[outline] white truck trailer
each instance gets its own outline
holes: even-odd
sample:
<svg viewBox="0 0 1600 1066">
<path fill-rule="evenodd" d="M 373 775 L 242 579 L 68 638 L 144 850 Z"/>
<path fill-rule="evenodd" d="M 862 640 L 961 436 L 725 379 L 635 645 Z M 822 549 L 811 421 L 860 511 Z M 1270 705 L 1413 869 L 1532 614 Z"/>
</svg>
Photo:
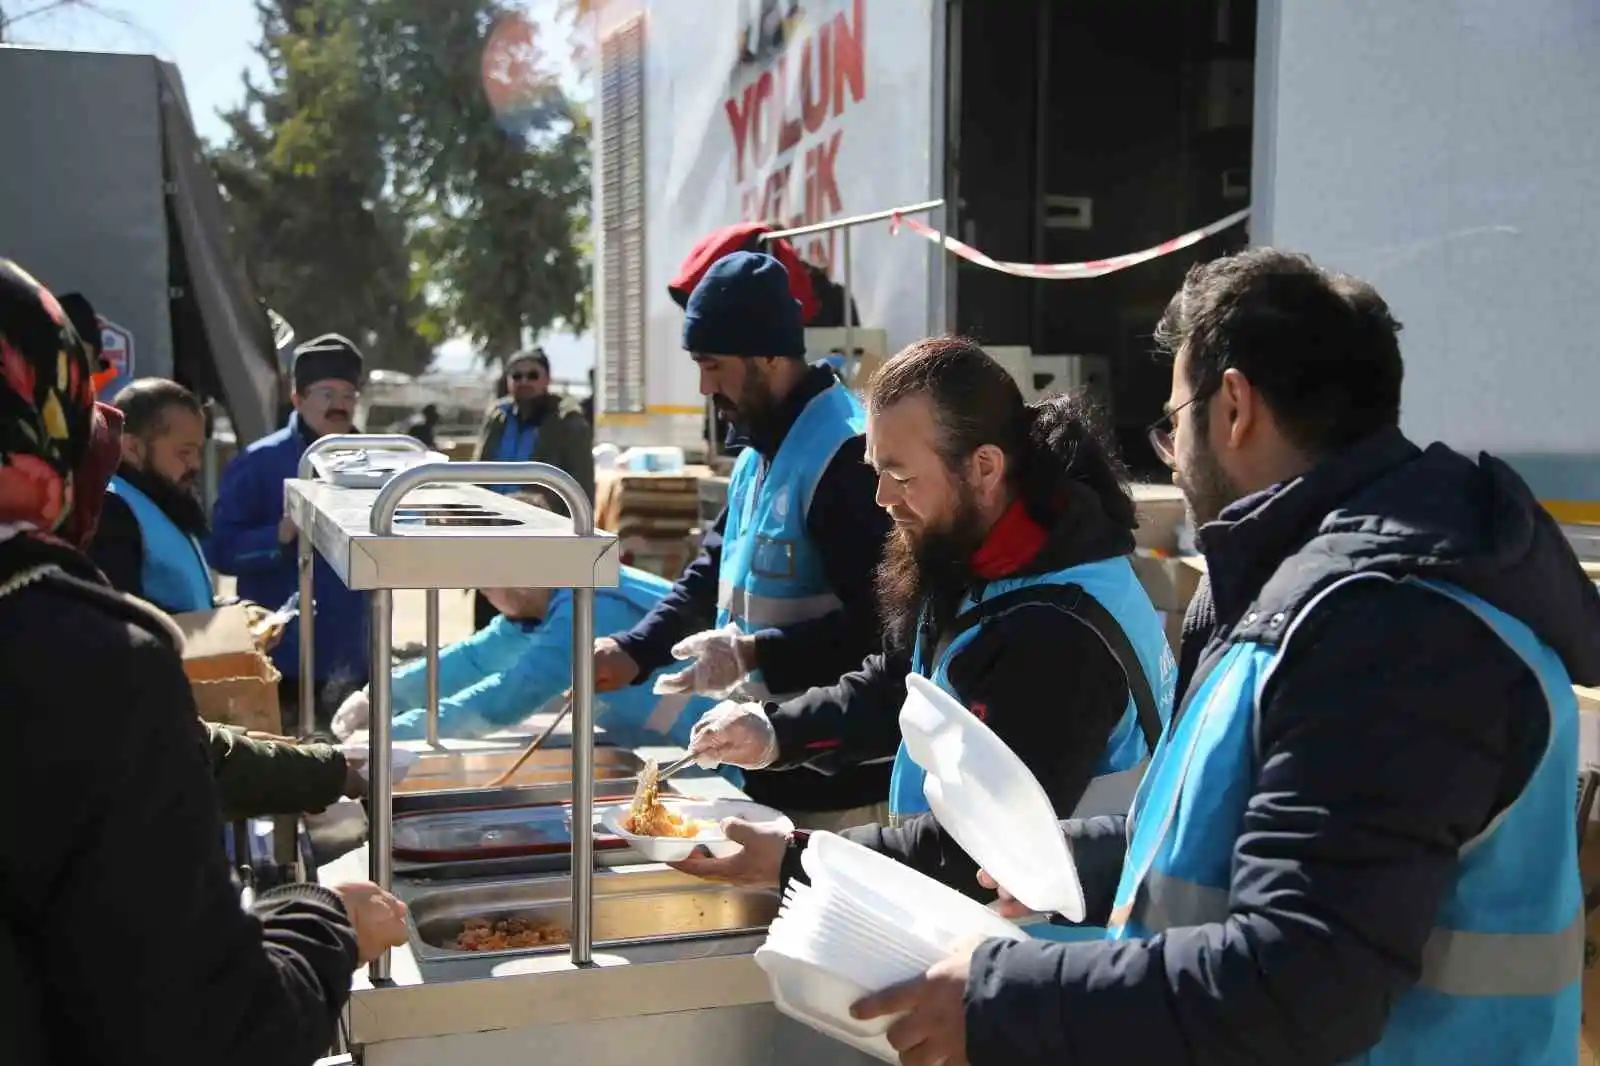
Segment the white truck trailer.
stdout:
<svg viewBox="0 0 1600 1066">
<path fill-rule="evenodd" d="M 1415 436 L 1505 455 L 1566 521 L 1600 521 L 1600 427 L 1587 411 L 1600 389 L 1589 292 L 1600 279 L 1600 60 L 1600 8 L 1570 0 L 1343 0 L 1154 0 L 1139 4 L 1070 4 L 1045 0 L 615 0 L 601 7 L 596 194 L 601 434 L 621 443 L 701 444 L 705 428 L 695 369 L 678 345 L 681 315 L 666 286 L 694 241 L 719 226 L 754 218 L 785 227 L 819 224 L 926 200 L 945 203 L 922 220 L 999 260 L 1041 264 L 1082 262 L 1142 250 L 1250 208 L 1248 222 L 1143 264 L 1092 280 L 1029 280 L 940 254 L 938 245 L 878 222 L 850 229 L 849 285 L 866 329 L 880 329 L 888 350 L 940 329 L 967 332 L 1006 357 L 1026 385 L 1099 387 L 1135 469 L 1155 470 L 1142 438 L 1167 391 L 1167 368 L 1150 356 L 1150 328 L 1189 264 L 1255 242 L 1294 248 L 1377 283 L 1406 325 L 1406 428 Z M 843 228 L 797 238 L 799 253 L 844 280 Z"/>
</svg>

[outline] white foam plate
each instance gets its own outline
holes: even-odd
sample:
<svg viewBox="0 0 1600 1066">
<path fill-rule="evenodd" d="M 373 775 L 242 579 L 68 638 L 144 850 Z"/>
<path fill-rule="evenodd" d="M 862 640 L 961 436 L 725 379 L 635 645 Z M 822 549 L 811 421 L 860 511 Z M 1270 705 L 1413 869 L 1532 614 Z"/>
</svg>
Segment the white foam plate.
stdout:
<svg viewBox="0 0 1600 1066">
<path fill-rule="evenodd" d="M 873 992 L 827 969 L 765 945 L 754 952 L 754 960 L 769 977 L 775 1007 L 783 1014 L 821 1033 L 886 1062 L 897 1063 L 899 1059 L 885 1035 L 896 1018 L 886 1017 L 864 1022 L 850 1017 L 850 1006 Z"/>
<path fill-rule="evenodd" d="M 623 829 L 623 822 L 629 811 L 629 804 L 625 803 L 605 808 L 598 813 L 599 823 L 608 832 L 625 841 L 636 852 L 651 862 L 679 862 L 693 854 L 697 848 L 703 848 L 714 857 L 726 857 L 740 851 L 742 846 L 727 839 L 721 829 L 721 821 L 733 816 L 753 823 L 770 825 L 786 833 L 792 833 L 795 827 L 790 819 L 777 810 L 748 801 L 663 798 L 663 805 L 683 817 L 703 823 L 696 837 L 678 838 L 640 836 Z"/>
<path fill-rule="evenodd" d="M 1077 923 L 1085 918 L 1085 899 L 1074 861 L 1049 797 L 1023 762 L 990 728 L 934 683 L 914 674 L 906 678 L 907 698 L 900 714 L 901 732 L 909 754 L 927 772 L 923 792 L 941 827 L 1001 885 L 1028 908 L 1041 913 L 1058 913 Z"/>
<path fill-rule="evenodd" d="M 808 900 L 796 907 L 797 915 L 805 913 L 814 924 L 815 935 L 834 935 L 851 939 L 866 949 L 886 951 L 920 973 L 943 958 L 948 952 L 901 926 L 890 925 L 836 892 L 823 892 L 814 904 Z"/>
<path fill-rule="evenodd" d="M 980 903 L 892 859 L 830 832 L 813 832 L 802 856 L 802 864 L 813 884 L 836 885 L 848 897 L 887 920 L 895 921 L 936 942 L 946 951 L 955 949 L 957 941 L 975 936 L 1022 940 L 1028 938 L 1016 925 Z"/>
<path fill-rule="evenodd" d="M 803 957 L 828 966 L 862 983 L 883 986 L 915 978 L 946 955 L 907 936 L 862 926 L 839 909 L 816 908 L 789 908 L 770 930 L 768 943 L 793 949 Z"/>
</svg>

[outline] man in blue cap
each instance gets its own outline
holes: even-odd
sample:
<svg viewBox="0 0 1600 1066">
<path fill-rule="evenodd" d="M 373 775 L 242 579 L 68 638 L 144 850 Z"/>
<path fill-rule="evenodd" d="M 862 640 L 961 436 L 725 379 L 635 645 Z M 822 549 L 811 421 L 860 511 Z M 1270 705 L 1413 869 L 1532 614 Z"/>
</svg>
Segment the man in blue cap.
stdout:
<svg viewBox="0 0 1600 1066">
<path fill-rule="evenodd" d="M 704 697 L 778 698 L 839 680 L 878 646 L 881 635 L 873 581 L 889 529 L 888 515 L 875 503 L 876 477 L 864 458 L 864 409 L 829 368 L 806 363 L 802 315 L 782 263 L 766 254 L 735 252 L 715 262 L 688 298 L 682 344 L 700 367 L 700 390 L 733 425 L 730 442 L 744 445 L 730 481 L 727 506 L 703 541 L 701 552 L 658 606 L 635 628 L 596 641 L 596 683 L 602 692 L 641 682 L 677 658 L 686 668 L 655 681 L 658 690 L 683 696 L 682 720 L 691 724 L 712 704 Z M 877 809 L 887 794 L 890 763 L 886 760 L 828 775 L 810 769 L 748 772 L 743 786 L 752 799 L 787 812 L 800 824 L 819 829 L 848 824 Z"/>
</svg>

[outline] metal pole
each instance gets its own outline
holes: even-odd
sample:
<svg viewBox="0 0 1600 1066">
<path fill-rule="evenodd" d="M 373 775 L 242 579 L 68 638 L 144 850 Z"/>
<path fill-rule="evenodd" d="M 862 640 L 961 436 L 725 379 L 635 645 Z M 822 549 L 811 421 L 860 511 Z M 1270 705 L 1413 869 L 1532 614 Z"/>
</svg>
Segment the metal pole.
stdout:
<svg viewBox="0 0 1600 1066">
<path fill-rule="evenodd" d="M 591 653 L 594 637 L 594 588 L 574 589 L 572 680 L 572 773 L 571 958 L 575 967 L 592 964 L 593 929 L 594 717 L 594 665 Z M 571 475 L 549 464 L 528 462 L 427 463 L 395 474 L 378 494 L 371 513 L 371 529 L 376 536 L 393 535 L 394 516 L 404 496 L 416 488 L 431 484 L 525 485 L 552 491 L 566 504 L 577 537 L 594 535 L 594 509 L 586 493 Z M 387 669 L 374 672 L 370 695 L 372 722 L 370 730 L 372 801 L 370 873 L 377 885 L 389 890 L 392 877 L 392 752 L 390 679 Z M 373 592 L 373 655 L 388 656 L 390 649 L 389 627 L 392 592 Z M 375 980 L 388 977 L 388 953 L 383 954 L 370 971 Z"/>
<path fill-rule="evenodd" d="M 315 727 L 314 632 L 315 626 L 314 575 L 314 549 L 309 531 L 297 523 L 297 552 L 300 605 L 298 638 L 299 682 L 299 731 L 302 736 L 312 733 Z M 311 443 L 299 460 L 297 475 L 299 480 L 310 480 L 315 472 L 312 457 L 326 452 L 338 450 L 378 450 L 426 452 L 426 448 L 414 438 L 398 434 L 338 434 L 323 437 Z M 384 671 L 389 668 L 385 659 Z"/>
<path fill-rule="evenodd" d="M 939 310 L 940 322 L 940 334 L 947 333 L 951 330 L 950 315 L 950 303 L 951 289 L 957 282 L 959 272 L 951 269 L 946 253 L 946 242 L 956 221 L 956 213 L 953 206 L 947 203 L 942 207 L 943 221 L 941 228 L 944 235 L 941 239 L 939 249 L 941 265 L 941 279 L 943 283 L 941 287 Z"/>
<path fill-rule="evenodd" d="M 314 561 L 312 539 L 307 530 L 300 528 L 297 533 L 298 577 L 300 611 L 298 617 L 299 631 L 298 635 L 299 643 L 298 654 L 300 671 L 299 688 L 299 732 L 301 736 L 309 735 L 315 729 L 314 630 L 315 603 L 313 583 Z"/>
<path fill-rule="evenodd" d="M 427 699 L 426 738 L 429 745 L 435 747 L 439 746 L 439 671 L 440 611 L 439 590 L 430 588 L 426 592 L 425 636 L 426 648 L 426 689 Z"/>
<path fill-rule="evenodd" d="M 953 191 L 947 179 L 947 161 L 951 137 L 949 126 L 952 107 L 947 95 L 952 92 L 950 73 L 950 24 L 960 16 L 956 0 L 935 0 L 931 41 L 929 92 L 929 128 L 932 132 L 932 143 L 930 147 L 929 192 L 949 197 Z M 943 284 L 944 254 L 942 245 L 927 248 L 928 285 L 925 297 L 925 334 L 931 337 L 942 333 L 937 324 L 939 302 L 938 295 Z"/>
<path fill-rule="evenodd" d="M 935 199 L 860 215 L 783 230 L 768 232 L 761 235 L 761 241 L 768 241 L 796 237 L 843 228 L 847 228 L 878 221 L 886 221 L 898 216 L 932 212 L 945 204 L 944 199 Z"/>
<path fill-rule="evenodd" d="M 372 591 L 370 603 L 370 655 L 372 666 L 370 686 L 369 757 L 368 771 L 371 788 L 372 814 L 369 837 L 369 866 L 371 879 L 387 891 L 392 885 L 392 723 L 390 658 L 392 653 L 392 591 L 386 589 Z M 369 974 L 374 983 L 386 981 L 390 978 L 390 954 L 386 951 L 370 965 Z M 392 527 L 392 509 L 384 525 Z"/>
<path fill-rule="evenodd" d="M 844 310 L 845 366 L 851 370 L 847 380 L 853 381 L 855 374 L 859 372 L 860 362 L 857 358 L 854 340 L 854 325 L 855 317 L 852 312 L 851 247 L 851 227 L 842 229 L 841 252 L 842 265 L 841 274 Z"/>
</svg>

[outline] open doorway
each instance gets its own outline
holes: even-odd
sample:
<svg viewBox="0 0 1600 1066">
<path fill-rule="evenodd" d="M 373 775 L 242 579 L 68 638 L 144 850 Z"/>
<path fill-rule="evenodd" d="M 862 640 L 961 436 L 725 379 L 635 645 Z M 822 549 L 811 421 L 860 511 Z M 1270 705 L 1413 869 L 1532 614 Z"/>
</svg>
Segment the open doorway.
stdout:
<svg viewBox="0 0 1600 1066">
<path fill-rule="evenodd" d="M 1231 214 L 1249 203 L 1257 0 L 1155 0 L 1138 4 L 1087 3 L 1082 0 L 955 0 L 950 9 L 948 119 L 952 141 L 948 194 L 956 205 L 960 237 L 998 259 L 1045 263 L 1085 261 L 1143 249 Z M 1170 368 L 1152 357 L 1152 327 L 1190 265 L 1245 246 L 1246 227 L 1237 226 L 1185 250 L 1107 277 L 1084 281 L 1030 281 L 959 263 L 953 285 L 955 328 L 987 345 L 1027 346 L 1041 374 L 1068 364 L 1039 356 L 1080 356 L 1056 383 L 1089 382 L 1106 407 L 1130 468 L 1145 478 L 1164 474 L 1145 437 L 1169 391 Z"/>
</svg>

